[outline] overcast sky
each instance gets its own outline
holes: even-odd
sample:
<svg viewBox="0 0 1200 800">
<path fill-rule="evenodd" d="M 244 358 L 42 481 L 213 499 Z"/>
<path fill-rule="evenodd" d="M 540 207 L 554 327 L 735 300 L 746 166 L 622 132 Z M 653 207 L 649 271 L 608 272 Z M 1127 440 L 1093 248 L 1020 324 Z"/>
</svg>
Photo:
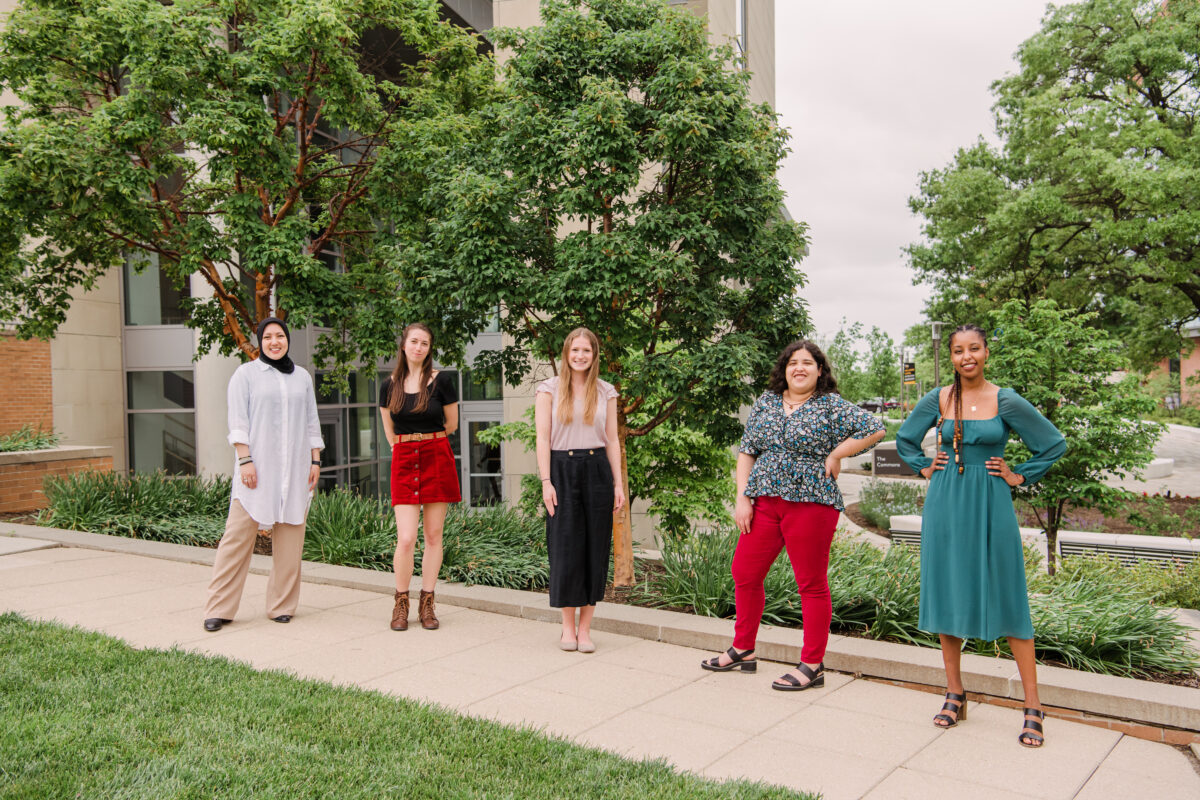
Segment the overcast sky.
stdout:
<svg viewBox="0 0 1200 800">
<path fill-rule="evenodd" d="M 1039 29 L 1046 0 L 863 0 L 850 4 L 801 0 L 776 0 L 776 107 L 790 132 L 792 151 L 781 174 L 790 213 L 810 225 L 811 253 L 801 264 L 810 284 L 802 291 L 817 335 L 834 334 L 841 318 L 882 327 L 899 343 L 906 328 L 920 321 L 927 287 L 915 285 L 901 248 L 919 239 L 919 219 L 908 210 L 907 199 L 917 191 L 919 172 L 947 165 L 958 147 L 971 145 L 980 134 L 995 141 L 989 86 L 993 80 L 1015 71 L 1016 47 Z"/>
</svg>

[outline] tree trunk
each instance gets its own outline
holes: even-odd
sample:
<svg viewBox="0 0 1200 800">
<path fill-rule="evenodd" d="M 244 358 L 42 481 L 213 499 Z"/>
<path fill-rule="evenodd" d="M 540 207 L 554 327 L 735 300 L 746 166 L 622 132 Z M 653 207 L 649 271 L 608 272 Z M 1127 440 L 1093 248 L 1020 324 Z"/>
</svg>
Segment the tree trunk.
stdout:
<svg viewBox="0 0 1200 800">
<path fill-rule="evenodd" d="M 632 587 L 634 583 L 631 519 L 629 504 L 627 501 L 623 508 L 613 514 L 613 529 L 614 587 Z M 623 400 L 618 398 L 617 410 L 618 414 L 618 437 L 620 452 L 620 479 L 627 498 L 629 497 L 628 470 L 626 452 L 626 443 L 628 429 Z"/>
<path fill-rule="evenodd" d="M 1057 535 L 1061 520 L 1060 506 L 1056 505 L 1046 506 L 1046 524 L 1045 531 L 1047 546 L 1047 568 L 1049 576 L 1054 576 L 1056 572 Z"/>
</svg>

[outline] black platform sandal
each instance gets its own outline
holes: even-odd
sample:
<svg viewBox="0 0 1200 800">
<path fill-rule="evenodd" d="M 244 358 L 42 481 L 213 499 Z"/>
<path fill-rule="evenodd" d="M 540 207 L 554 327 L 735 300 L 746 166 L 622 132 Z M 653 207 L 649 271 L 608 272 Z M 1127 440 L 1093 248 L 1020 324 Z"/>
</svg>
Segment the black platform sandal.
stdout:
<svg viewBox="0 0 1200 800">
<path fill-rule="evenodd" d="M 810 680 L 806 683 L 802 683 L 789 673 L 782 676 L 771 684 L 772 689 L 783 691 L 800 691 L 812 688 L 822 687 L 825 681 L 824 676 L 824 667 L 823 662 L 814 670 L 803 663 L 797 664 L 797 670 Z"/>
<path fill-rule="evenodd" d="M 754 651 L 753 649 L 744 651 L 740 653 L 731 646 L 726 652 L 732 661 L 724 666 L 719 663 L 719 655 L 701 662 L 701 668 L 716 672 L 723 672 L 740 669 L 744 672 L 756 672 L 757 666 L 757 658 L 746 659 L 746 656 Z"/>
<path fill-rule="evenodd" d="M 945 700 L 941 712 L 933 717 L 933 723 L 937 728 L 948 729 L 954 727 L 960 722 L 965 722 L 967 715 L 967 707 L 965 691 L 961 694 L 949 692 L 945 693 Z M 945 712 L 954 712 L 953 718 Z"/>
<path fill-rule="evenodd" d="M 1024 747 L 1036 749 L 1043 745 L 1045 740 L 1043 735 L 1044 727 L 1040 720 L 1044 720 L 1046 714 L 1040 709 L 1024 708 L 1024 715 L 1036 717 L 1034 720 L 1026 719 L 1022 730 L 1018 737 L 1018 742 Z M 1032 740 L 1032 743 L 1026 742 L 1026 739 Z"/>
</svg>

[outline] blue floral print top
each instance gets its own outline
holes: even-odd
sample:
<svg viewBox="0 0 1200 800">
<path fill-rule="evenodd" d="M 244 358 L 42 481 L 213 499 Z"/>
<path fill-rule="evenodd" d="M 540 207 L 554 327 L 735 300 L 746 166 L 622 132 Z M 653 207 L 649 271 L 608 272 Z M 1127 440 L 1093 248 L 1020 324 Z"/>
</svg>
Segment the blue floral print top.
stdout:
<svg viewBox="0 0 1200 800">
<path fill-rule="evenodd" d="M 835 481 L 825 475 L 825 460 L 838 445 L 848 439 L 861 439 L 885 429 L 883 423 L 873 415 L 834 393 L 812 398 L 785 417 L 781 395 L 767 390 L 758 398 L 749 415 L 739 449 L 743 453 L 757 457 L 745 490 L 746 497 L 773 496 L 790 501 L 820 503 L 844 510 L 843 498 Z"/>
</svg>

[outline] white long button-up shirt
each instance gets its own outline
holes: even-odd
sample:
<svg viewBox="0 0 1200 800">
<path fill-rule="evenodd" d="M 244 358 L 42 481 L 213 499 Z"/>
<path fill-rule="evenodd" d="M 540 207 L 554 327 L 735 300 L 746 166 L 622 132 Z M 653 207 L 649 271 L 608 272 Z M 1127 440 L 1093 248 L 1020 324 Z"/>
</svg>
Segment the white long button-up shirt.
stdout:
<svg viewBox="0 0 1200 800">
<path fill-rule="evenodd" d="M 257 480 L 256 488 L 250 489 L 240 481 L 236 450 L 232 496 L 264 530 L 277 523 L 300 524 L 305 521 L 311 496 L 308 485 L 312 449 L 323 449 L 313 383 L 308 371 L 298 368 L 286 375 L 259 359 L 240 365 L 232 377 L 227 390 L 229 441 L 230 445 L 247 444 L 255 465 Z"/>
</svg>

